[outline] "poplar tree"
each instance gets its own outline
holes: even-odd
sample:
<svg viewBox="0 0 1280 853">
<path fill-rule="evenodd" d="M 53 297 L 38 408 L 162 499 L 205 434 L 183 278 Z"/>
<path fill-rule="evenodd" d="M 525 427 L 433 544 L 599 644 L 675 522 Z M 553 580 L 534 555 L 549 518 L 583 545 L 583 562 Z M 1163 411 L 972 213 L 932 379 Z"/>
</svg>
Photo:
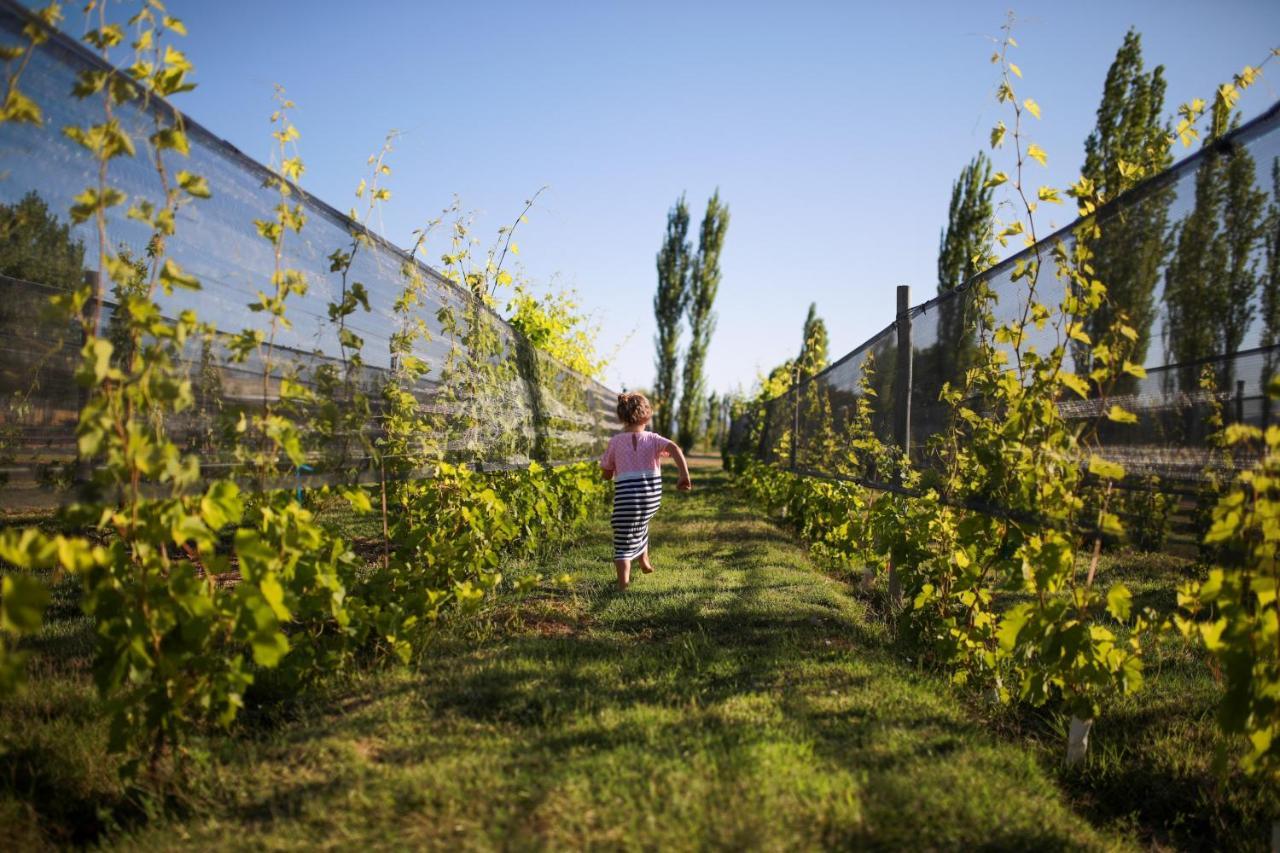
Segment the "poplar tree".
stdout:
<svg viewBox="0 0 1280 853">
<path fill-rule="evenodd" d="M 1175 248 L 1166 273 L 1164 296 L 1166 310 L 1167 360 L 1183 365 L 1221 352 L 1220 331 L 1215 319 L 1224 311 L 1222 281 L 1225 276 L 1225 251 L 1219 227 L 1224 200 L 1223 164 L 1218 156 L 1210 155 L 1203 160 L 1196 172 L 1193 208 L 1177 227 Z M 1194 392 L 1199 386 L 1199 368 L 1188 366 L 1177 369 L 1178 388 L 1187 392 Z"/>
<path fill-rule="evenodd" d="M 811 380 L 827 367 L 829 342 L 825 322 L 816 314 L 816 304 L 811 304 L 803 328 L 802 347 L 796 361 L 796 379 L 801 384 L 797 392 L 801 396 L 794 402 L 798 407 L 800 434 L 794 439 L 797 443 L 797 463 L 804 467 L 818 467 L 830 460 L 837 451 L 837 442 L 832 419 L 830 387 Z"/>
<path fill-rule="evenodd" d="M 720 429 L 719 415 L 720 397 L 713 391 L 707 396 L 706 403 L 705 425 L 703 432 L 705 442 L 708 447 L 716 447 L 719 439 Z"/>
<path fill-rule="evenodd" d="M 952 187 L 947 224 L 941 232 L 937 265 L 938 279 L 937 288 L 939 295 L 953 290 L 987 267 L 990 253 L 994 187 L 987 185 L 992 173 L 992 163 L 982 151 L 962 169 Z"/>
<path fill-rule="evenodd" d="M 733 407 L 736 401 L 736 396 L 732 393 L 725 393 L 720 395 L 716 407 L 713 411 L 717 425 L 716 430 L 716 440 L 713 446 L 722 449 L 726 447 L 729 441 L 731 431 L 733 415 Z"/>
<path fill-rule="evenodd" d="M 1261 280 L 1255 250 L 1264 237 L 1266 194 L 1256 187 L 1256 162 L 1244 147 L 1233 147 L 1229 155 L 1225 173 L 1225 201 L 1222 227 L 1223 239 L 1226 251 L 1225 266 L 1225 300 L 1227 309 L 1220 317 L 1224 353 L 1233 354 L 1239 351 L 1245 336 L 1256 315 L 1255 299 Z M 1232 360 L 1224 362 L 1222 374 L 1225 389 L 1230 389 L 1234 367 Z"/>
<path fill-rule="evenodd" d="M 993 166 L 985 153 L 979 152 L 962 170 L 952 186 L 946 226 L 942 229 L 937 260 L 937 294 L 942 295 L 957 289 L 990 265 L 994 186 L 989 185 Z M 921 402 L 929 404 L 937 403 L 943 384 L 958 380 L 972 363 L 976 349 L 974 318 L 968 316 L 969 295 L 964 294 L 939 302 L 936 323 L 936 343 L 919 353 L 915 388 Z"/>
<path fill-rule="evenodd" d="M 687 311 L 691 335 L 683 371 L 683 388 L 679 417 L 679 444 L 690 448 L 698 441 L 701 426 L 704 422 L 706 401 L 704 371 L 706 356 L 715 323 L 714 304 L 721 278 L 720 257 L 729 222 L 729 209 L 721 201 L 717 190 L 708 201 L 700 229 L 698 250 L 690 266 Z"/>
<path fill-rule="evenodd" d="M 1105 201 L 1111 201 L 1140 182 L 1167 169 L 1172 163 L 1169 124 L 1162 119 L 1166 86 L 1163 66 L 1144 72 L 1140 34 L 1130 28 L 1108 71 L 1094 129 L 1084 141 L 1085 157 L 1081 172 Z M 1121 314 L 1138 334 L 1130 359 L 1141 364 L 1147 355 L 1156 308 L 1153 295 L 1170 248 L 1167 232 L 1172 188 L 1162 188 L 1132 206 L 1116 209 L 1101 227 L 1099 236 L 1089 242 L 1095 276 L 1107 287 L 1107 302 L 1085 320 L 1085 330 L 1094 341 L 1099 340 Z M 1089 366 L 1087 347 L 1076 347 L 1077 368 L 1086 372 Z"/>
<path fill-rule="evenodd" d="M 824 322 L 816 313 L 816 303 L 811 303 L 804 325 L 802 347 L 797 362 L 799 380 L 802 382 L 815 376 L 827 366 L 829 345 L 827 329 Z"/>
<path fill-rule="evenodd" d="M 675 429 L 675 405 L 679 342 L 682 318 L 688 297 L 690 246 L 687 239 L 689 216 L 683 193 L 667 216 L 666 234 L 656 260 L 658 283 L 653 305 L 657 329 L 655 340 L 656 352 L 656 376 L 652 403 L 654 408 L 654 429 L 664 435 L 671 435 Z"/>
<path fill-rule="evenodd" d="M 1256 187 L 1256 163 L 1248 151 L 1239 145 L 1210 152 L 1197 170 L 1194 207 L 1178 229 L 1174 254 L 1166 274 L 1167 344 L 1172 361 L 1184 363 L 1215 356 L 1231 356 L 1238 351 L 1257 312 L 1254 302 L 1261 281 L 1255 251 L 1264 236 L 1266 194 Z M 1198 386 L 1198 368 L 1191 365 L 1177 371 L 1181 390 L 1192 391 Z M 1234 379 L 1234 365 L 1228 357 L 1218 372 L 1219 388 L 1229 389 Z"/>
</svg>

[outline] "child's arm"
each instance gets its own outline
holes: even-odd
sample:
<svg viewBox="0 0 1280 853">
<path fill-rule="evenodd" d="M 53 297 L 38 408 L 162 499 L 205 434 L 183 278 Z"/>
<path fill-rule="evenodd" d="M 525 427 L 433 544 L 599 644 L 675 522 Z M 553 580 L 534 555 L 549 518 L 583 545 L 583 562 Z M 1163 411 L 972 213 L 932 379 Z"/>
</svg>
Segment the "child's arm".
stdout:
<svg viewBox="0 0 1280 853">
<path fill-rule="evenodd" d="M 616 471 L 616 463 L 614 455 L 612 441 L 607 448 L 600 461 L 603 477 L 606 480 L 612 480 Z"/>
<path fill-rule="evenodd" d="M 680 447 L 674 442 L 669 441 L 666 449 L 673 458 L 680 474 L 677 484 L 677 489 L 683 491 L 689 491 L 692 487 L 687 461 Z"/>
</svg>

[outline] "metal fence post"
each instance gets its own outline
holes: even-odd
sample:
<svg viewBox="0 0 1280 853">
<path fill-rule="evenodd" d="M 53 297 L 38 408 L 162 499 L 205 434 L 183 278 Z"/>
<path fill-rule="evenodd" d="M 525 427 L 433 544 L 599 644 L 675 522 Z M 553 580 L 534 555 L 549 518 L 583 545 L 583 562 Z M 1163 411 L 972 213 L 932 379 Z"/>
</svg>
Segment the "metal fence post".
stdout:
<svg viewBox="0 0 1280 853">
<path fill-rule="evenodd" d="M 1237 380 L 1236 384 L 1235 407 L 1236 423 L 1244 423 L 1244 400 L 1245 380 Z"/>
<path fill-rule="evenodd" d="M 912 335 L 910 309 L 910 286 L 901 284 L 897 289 L 897 316 L 896 320 L 897 340 L 896 377 L 894 395 L 895 410 L 894 415 L 894 437 L 905 458 L 910 455 L 911 431 L 911 394 L 913 378 L 912 351 Z"/>
<path fill-rule="evenodd" d="M 797 466 L 798 447 L 800 438 L 799 427 L 800 429 L 800 398 L 798 385 L 794 385 L 792 389 L 791 393 L 794 398 L 793 405 L 793 417 L 790 452 L 790 470 L 794 472 Z"/>
<path fill-rule="evenodd" d="M 913 375 L 912 366 L 913 349 L 912 345 L 910 303 L 910 286 L 901 284 L 897 289 L 897 316 L 896 320 L 897 336 L 896 377 L 894 391 L 894 439 L 901 450 L 904 465 L 909 462 L 911 437 L 911 399 Z M 888 568 L 888 591 L 892 607 L 901 607 L 903 598 L 901 581 L 891 561 Z"/>
</svg>

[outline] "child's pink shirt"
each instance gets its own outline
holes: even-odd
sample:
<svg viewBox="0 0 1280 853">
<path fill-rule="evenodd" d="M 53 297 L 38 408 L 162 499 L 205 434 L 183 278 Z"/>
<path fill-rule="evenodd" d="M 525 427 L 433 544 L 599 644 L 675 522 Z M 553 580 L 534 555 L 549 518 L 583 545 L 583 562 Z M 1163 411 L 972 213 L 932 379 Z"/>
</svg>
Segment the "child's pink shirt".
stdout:
<svg viewBox="0 0 1280 853">
<path fill-rule="evenodd" d="M 623 432 L 612 437 L 601 459 L 602 468 L 614 471 L 615 477 L 626 474 L 643 474 L 661 472 L 661 457 L 670 455 L 668 448 L 669 440 L 653 432 Z"/>
</svg>

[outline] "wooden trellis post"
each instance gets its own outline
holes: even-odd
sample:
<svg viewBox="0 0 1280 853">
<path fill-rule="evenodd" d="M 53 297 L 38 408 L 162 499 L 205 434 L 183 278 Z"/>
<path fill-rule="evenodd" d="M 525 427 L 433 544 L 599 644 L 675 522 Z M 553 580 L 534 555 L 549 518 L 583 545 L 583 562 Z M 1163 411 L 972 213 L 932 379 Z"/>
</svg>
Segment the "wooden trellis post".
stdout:
<svg viewBox="0 0 1280 853">
<path fill-rule="evenodd" d="M 897 289 L 897 316 L 896 320 L 897 340 L 896 374 L 894 390 L 894 438 L 902 453 L 904 464 L 909 461 L 911 434 L 911 402 L 913 377 L 912 362 L 913 351 L 912 342 L 909 285 L 899 285 Z M 888 588 L 892 606 L 899 607 L 902 603 L 901 581 L 891 561 L 888 568 Z"/>
</svg>

